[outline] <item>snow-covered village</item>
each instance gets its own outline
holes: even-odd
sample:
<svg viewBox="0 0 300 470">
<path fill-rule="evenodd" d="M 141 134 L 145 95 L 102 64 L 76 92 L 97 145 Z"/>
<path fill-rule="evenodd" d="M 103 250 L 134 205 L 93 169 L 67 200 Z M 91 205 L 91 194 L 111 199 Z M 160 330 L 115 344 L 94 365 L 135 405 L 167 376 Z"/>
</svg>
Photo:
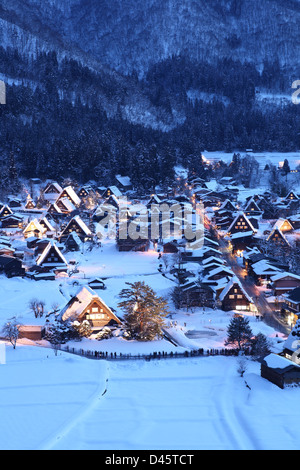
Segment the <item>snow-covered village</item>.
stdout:
<svg viewBox="0 0 300 470">
<path fill-rule="evenodd" d="M 195 465 L 201 451 L 299 450 L 300 342 L 300 27 L 300 0 L 51 0 L 1 0 L 0 13 L 0 450 L 98 450 L 101 465 Z"/>
<path fill-rule="evenodd" d="M 300 181 L 296 156 L 291 156 L 286 175 L 279 155 L 263 156 L 264 167 L 250 154 L 202 156 L 206 168 L 202 179 L 176 166 L 174 183 L 166 188 L 156 187 L 153 194 L 142 194 L 135 190 L 129 176 L 116 175 L 114 185 L 99 188 L 94 180 L 81 188 L 73 181 L 14 180 L 19 192 L 8 196 L 1 206 L 0 220 L 1 312 L 3 358 L 1 395 L 3 410 L 0 431 L 2 448 L 62 449 L 66 448 L 175 449 L 221 448 L 226 449 L 297 448 L 297 437 L 291 439 L 290 428 L 297 419 L 297 404 L 300 380 L 299 344 L 300 276 L 299 268 L 300 210 Z M 189 210 L 193 235 L 198 230 L 200 235 L 193 240 L 187 240 L 183 218 L 179 219 L 178 208 Z M 289 189 L 284 196 L 279 196 L 270 189 L 274 177 Z M 126 228 L 133 226 L 131 237 L 120 238 L 121 213 L 126 215 Z M 159 214 L 157 234 L 153 229 L 152 213 Z M 244 161 L 252 161 L 253 169 L 244 176 Z M 22 427 L 15 428 L 14 420 L 22 413 Z M 11 156 L 11 175 L 15 175 L 13 154 Z M 98 436 L 90 435 L 89 426 L 95 427 Z M 223 169 L 216 179 L 208 175 L 217 173 L 221 165 Z M 201 215 L 196 213 L 201 203 Z M 268 427 L 272 418 L 272 433 Z M 235 176 L 222 176 L 233 172 Z"/>
</svg>

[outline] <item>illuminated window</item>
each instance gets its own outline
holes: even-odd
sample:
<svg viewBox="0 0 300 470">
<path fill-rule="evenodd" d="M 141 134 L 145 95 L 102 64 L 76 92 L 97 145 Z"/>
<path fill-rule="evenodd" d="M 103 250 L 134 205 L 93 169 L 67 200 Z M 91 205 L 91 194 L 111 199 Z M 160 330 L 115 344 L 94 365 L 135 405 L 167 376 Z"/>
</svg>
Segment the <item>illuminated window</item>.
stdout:
<svg viewBox="0 0 300 470">
<path fill-rule="evenodd" d="M 105 315 L 103 314 L 90 314 L 86 316 L 86 319 L 89 320 L 101 320 L 105 318 Z"/>
</svg>

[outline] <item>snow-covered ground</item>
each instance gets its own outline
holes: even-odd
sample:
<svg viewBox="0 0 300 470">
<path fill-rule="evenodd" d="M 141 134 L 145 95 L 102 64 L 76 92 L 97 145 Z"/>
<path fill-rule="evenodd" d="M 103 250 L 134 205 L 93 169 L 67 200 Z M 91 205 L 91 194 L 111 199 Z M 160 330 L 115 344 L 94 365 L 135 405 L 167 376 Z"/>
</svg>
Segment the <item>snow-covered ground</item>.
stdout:
<svg viewBox="0 0 300 470">
<path fill-rule="evenodd" d="M 45 312 L 50 311 L 54 303 L 63 307 L 80 286 L 86 284 L 97 277 L 108 278 L 105 282 L 107 289 L 98 293 L 110 307 L 117 309 L 117 305 L 120 300 L 117 295 L 126 286 L 126 282 L 134 282 L 138 280 L 143 280 L 155 289 L 159 289 L 161 293 L 168 292 L 174 283 L 166 279 L 157 271 L 161 261 L 158 260 L 158 253 L 151 251 L 147 253 L 119 253 L 116 248 L 115 243 L 110 241 L 102 248 L 95 248 L 92 252 L 80 253 L 66 253 L 67 260 L 77 260 L 79 273 L 69 277 L 58 278 L 54 281 L 40 281 L 36 282 L 28 279 L 15 278 L 9 279 L 4 275 L 0 276 L 1 307 L 0 312 L 0 326 L 9 318 L 16 316 L 23 324 L 44 324 L 44 319 L 35 319 L 28 306 L 30 300 L 36 298 L 45 302 Z"/>
<path fill-rule="evenodd" d="M 56 356 L 45 341 L 38 344 L 22 339 L 15 350 L 6 344 L 6 364 L 0 366 L 1 377 L 0 396 L 1 409 L 0 432 L 0 449 L 103 449 L 107 450 L 172 449 L 296 449 L 298 444 L 293 432 L 299 419 L 297 389 L 281 390 L 260 377 L 260 364 L 248 361 L 248 369 L 244 379 L 237 374 L 237 358 L 223 356 L 154 360 L 147 362 L 143 360 L 120 362 L 91 360 L 61 352 Z M 198 308 L 191 311 L 175 311 L 171 307 L 170 332 L 179 344 L 178 348 L 165 340 L 146 343 L 126 340 L 121 337 L 100 341 L 85 340 L 70 346 L 78 348 L 127 354 L 148 354 L 152 352 L 179 352 L 196 348 L 214 349 L 223 347 L 228 324 L 233 312 Z M 83 254 L 73 254 L 83 267 L 89 265 L 89 270 L 78 274 L 76 279 L 81 285 L 105 272 L 107 289 L 98 293 L 110 306 L 117 309 L 119 291 L 129 282 L 144 280 L 160 295 L 168 297 L 174 282 L 158 273 L 157 268 L 161 261 L 155 253 L 121 253 L 122 265 L 117 263 L 113 245 L 109 243 L 103 249 Z M 35 320 L 27 305 L 31 298 L 35 297 L 46 301 L 46 311 L 55 301 L 62 306 L 79 287 L 73 285 L 74 278 L 64 278 L 51 282 L 37 282 L 1 277 L 2 303 L 0 314 L 1 323 L 14 314 L 26 324 L 43 324 L 44 318 Z M 271 328 L 249 316 L 254 335 L 261 331 L 271 339 L 274 352 L 282 350 L 282 338 Z"/>
<path fill-rule="evenodd" d="M 246 375 L 242 379 L 237 372 L 237 359 L 228 357 L 191 358 L 147 362 L 141 361 L 118 363 L 90 360 L 61 353 L 56 357 L 52 351 L 42 348 L 18 346 L 16 350 L 6 347 L 7 364 L 0 366 L 1 376 L 0 397 L 1 409 L 0 432 L 0 448 L 39 450 L 57 449 L 152 450 L 193 450 L 288 449 L 297 450 L 299 446 L 297 428 L 300 417 L 298 389 L 281 389 L 261 378 L 259 364 L 249 361 Z"/>
<path fill-rule="evenodd" d="M 157 270 L 162 261 L 154 250 L 147 253 L 118 253 L 114 242 L 106 242 L 101 249 L 97 248 L 83 254 L 79 252 L 66 254 L 68 261 L 75 258 L 78 263 L 79 273 L 71 277 L 65 277 L 59 278 L 54 281 L 35 281 L 17 278 L 8 279 L 4 276 L 0 276 L 0 291 L 2 299 L 0 311 L 0 327 L 4 325 L 8 319 L 16 316 L 20 324 L 45 326 L 45 316 L 55 305 L 63 308 L 69 300 L 79 289 L 90 281 L 97 277 L 105 278 L 106 289 L 97 291 L 98 294 L 111 309 L 122 319 L 123 312 L 118 307 L 120 300 L 119 293 L 129 282 L 143 281 L 153 289 L 157 295 L 164 297 L 169 301 L 170 309 L 170 317 L 166 319 L 168 331 L 178 344 L 178 348 L 166 340 L 148 343 L 129 341 L 120 336 L 105 341 L 87 340 L 70 345 L 78 349 L 95 350 L 103 352 L 123 354 L 148 354 L 152 352 L 160 352 L 181 351 L 201 348 L 208 349 L 220 349 L 224 347 L 227 327 L 234 312 L 227 313 L 221 310 L 199 309 L 175 311 L 170 300 L 170 294 L 175 285 L 172 276 L 167 272 L 164 276 Z M 249 318 L 254 334 L 261 332 L 270 338 L 275 337 L 275 332 L 262 322 L 257 322 L 255 317 L 250 314 Z M 33 298 L 45 302 L 45 314 L 42 318 L 35 318 L 29 307 L 29 303 Z M 173 254 L 164 255 L 169 261 L 169 267 L 174 263 Z"/>
<path fill-rule="evenodd" d="M 268 164 L 273 163 L 271 164 L 278 165 L 283 162 L 286 158 L 289 162 L 291 170 L 295 170 L 300 164 L 300 152 L 281 153 L 279 152 L 261 152 L 259 153 L 251 152 L 247 154 L 253 156 L 257 160 L 260 165 L 262 169 Z M 227 153 L 221 151 L 219 152 L 212 152 L 206 151 L 202 153 L 206 159 L 210 162 L 216 162 L 221 160 L 229 164 L 232 160 L 233 152 Z M 242 152 L 236 151 L 242 156 L 246 155 L 246 152 Z"/>
</svg>

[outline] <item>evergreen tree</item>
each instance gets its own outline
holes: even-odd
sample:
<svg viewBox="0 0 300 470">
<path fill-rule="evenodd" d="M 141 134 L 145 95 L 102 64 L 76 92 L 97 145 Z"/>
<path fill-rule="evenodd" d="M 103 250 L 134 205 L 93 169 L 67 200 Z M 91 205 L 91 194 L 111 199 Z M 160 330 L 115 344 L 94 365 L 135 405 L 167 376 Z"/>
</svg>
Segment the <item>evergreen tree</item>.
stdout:
<svg viewBox="0 0 300 470">
<path fill-rule="evenodd" d="M 179 284 L 172 289 L 171 294 L 171 299 L 173 302 L 176 309 L 181 309 L 183 302 L 185 296 L 184 296 L 181 288 Z"/>
<path fill-rule="evenodd" d="M 8 170 L 6 167 L 2 166 L 1 169 L 0 188 L 0 200 L 3 200 L 9 193 L 9 181 Z"/>
<path fill-rule="evenodd" d="M 285 176 L 287 176 L 288 172 L 289 174 L 291 170 L 290 169 L 289 163 L 287 159 L 286 160 L 285 158 L 284 163 L 282 167 L 282 174 Z"/>
<path fill-rule="evenodd" d="M 247 318 L 239 315 L 235 315 L 231 320 L 227 330 L 227 336 L 226 345 L 232 345 L 237 346 L 239 350 L 243 349 L 249 345 L 251 341 L 253 334 Z"/>
<path fill-rule="evenodd" d="M 261 333 L 258 333 L 255 337 L 252 342 L 252 348 L 251 353 L 253 357 L 257 360 L 260 360 L 267 356 L 271 352 L 270 348 L 270 344 L 266 336 Z"/>
<path fill-rule="evenodd" d="M 241 157 L 239 153 L 238 154 L 234 153 L 231 165 L 230 165 L 232 176 L 237 176 L 237 175 L 239 172 L 241 164 Z"/>
<path fill-rule="evenodd" d="M 45 339 L 50 342 L 52 346 L 55 350 L 58 349 L 61 344 L 66 344 L 70 339 L 74 339 L 74 330 L 69 323 L 63 322 L 56 320 L 55 323 L 48 324 L 46 328 Z"/>
<path fill-rule="evenodd" d="M 167 302 L 161 297 L 157 297 L 153 290 L 143 282 L 137 282 L 133 283 L 128 283 L 129 287 L 124 289 L 120 292 L 120 298 L 125 299 L 125 300 L 119 303 L 119 307 L 127 313 L 124 316 L 125 325 L 133 338 L 142 341 L 151 341 L 158 337 L 160 339 L 163 335 L 164 319 L 169 312 Z"/>
</svg>

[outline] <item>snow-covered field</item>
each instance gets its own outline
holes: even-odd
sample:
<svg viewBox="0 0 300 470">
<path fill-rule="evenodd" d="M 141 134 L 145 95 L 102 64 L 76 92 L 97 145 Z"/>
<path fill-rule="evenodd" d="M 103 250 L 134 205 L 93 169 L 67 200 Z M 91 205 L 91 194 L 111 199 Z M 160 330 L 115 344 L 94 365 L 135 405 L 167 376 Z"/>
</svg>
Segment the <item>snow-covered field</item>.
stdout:
<svg viewBox="0 0 300 470">
<path fill-rule="evenodd" d="M 220 357 L 178 359 L 148 362 L 140 361 L 121 363 L 94 361 L 61 353 L 56 357 L 53 352 L 47 349 L 19 345 L 16 350 L 7 347 L 7 364 L 0 366 L 1 377 L 0 396 L 1 409 L 0 432 L 0 449 L 53 450 L 57 449 L 152 450 L 193 450 L 288 449 L 299 450 L 298 425 L 300 414 L 298 389 L 287 389 L 283 391 L 260 377 L 259 363 L 249 362 L 244 379 L 237 374 L 237 358 Z"/>
<path fill-rule="evenodd" d="M 263 170 L 266 164 L 271 163 L 277 165 L 284 162 L 286 158 L 289 162 L 291 170 L 295 170 L 300 164 L 300 152 L 281 153 L 279 152 L 262 152 L 258 153 L 252 152 L 248 154 L 252 156 L 257 160 Z M 211 162 L 219 161 L 221 160 L 227 163 L 231 162 L 233 154 L 232 152 L 228 153 L 222 152 L 210 152 L 206 151 L 202 153 L 206 159 Z M 246 155 L 246 152 L 238 152 L 242 156 Z"/>
<path fill-rule="evenodd" d="M 260 377 L 259 363 L 249 362 L 244 380 L 237 374 L 237 359 L 223 356 L 143 361 L 110 362 L 92 360 L 59 352 L 57 358 L 46 342 L 36 344 L 26 340 L 20 340 L 15 351 L 10 345 L 6 345 L 6 365 L 0 365 L 1 382 L 0 389 L 1 416 L 0 423 L 0 449 L 102 449 L 106 450 L 173 449 L 296 449 L 298 445 L 294 432 L 299 419 L 298 389 L 281 390 Z M 121 255 L 122 265 L 117 263 L 113 245 L 109 244 L 101 250 L 75 255 L 83 269 L 75 278 L 62 278 L 52 282 L 1 278 L 2 305 L 0 311 L 1 324 L 14 314 L 25 324 L 44 324 L 44 319 L 35 319 L 27 304 L 33 296 L 46 302 L 46 312 L 55 301 L 62 307 L 79 286 L 72 286 L 74 280 L 81 284 L 106 273 L 106 290 L 98 292 L 109 305 L 117 310 L 118 294 L 128 281 L 144 280 L 160 295 L 168 297 L 174 282 L 156 271 L 161 261 L 156 254 L 126 253 Z M 86 340 L 72 345 L 77 348 L 128 354 L 178 351 L 199 348 L 223 348 L 226 330 L 232 314 L 210 309 L 195 309 L 191 311 L 176 311 L 171 308 L 171 333 L 178 343 L 177 348 L 166 340 L 143 343 L 128 341 L 120 337 L 99 341 Z M 250 316 L 250 322 L 254 335 L 261 331 L 273 341 L 273 349 L 280 351 L 282 338 L 272 329 Z"/>
</svg>

